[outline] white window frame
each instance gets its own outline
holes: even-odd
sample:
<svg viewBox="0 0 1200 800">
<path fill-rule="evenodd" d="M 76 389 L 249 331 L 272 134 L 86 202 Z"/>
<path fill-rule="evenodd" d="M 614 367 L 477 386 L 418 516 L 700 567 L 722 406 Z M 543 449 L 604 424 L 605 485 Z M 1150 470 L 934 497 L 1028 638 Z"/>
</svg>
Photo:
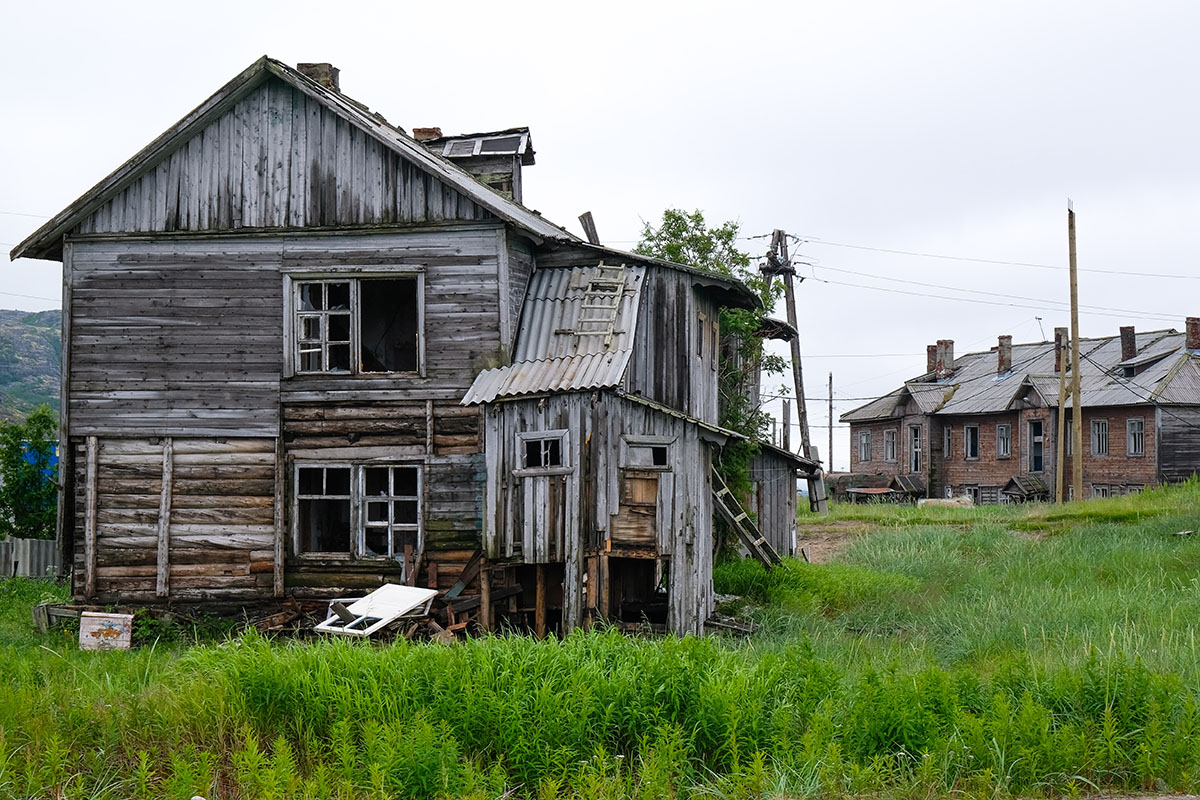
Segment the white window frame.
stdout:
<svg viewBox="0 0 1200 800">
<path fill-rule="evenodd" d="M 974 505 L 981 505 L 981 489 L 980 485 L 974 484 L 963 486 L 963 493 L 972 499 Z"/>
<path fill-rule="evenodd" d="M 898 429 L 884 429 L 883 460 L 888 463 L 893 463 L 898 461 L 897 454 Z"/>
<path fill-rule="evenodd" d="M 1045 471 L 1047 456 L 1045 444 L 1047 426 L 1045 420 L 1035 419 L 1027 420 L 1028 445 L 1027 450 L 1028 456 L 1027 463 L 1028 471 L 1033 474 L 1038 474 Z M 1034 456 L 1036 444 L 1041 444 L 1041 459 L 1042 463 L 1040 469 L 1034 469 Z M 1040 426 L 1041 434 L 1035 435 L 1032 430 L 1035 423 Z"/>
<path fill-rule="evenodd" d="M 964 425 L 964 447 L 963 451 L 965 460 L 979 460 L 980 455 L 979 425 Z M 974 431 L 974 437 L 975 451 L 972 456 L 970 447 L 972 438 L 971 432 Z"/>
<path fill-rule="evenodd" d="M 908 425 L 909 437 L 909 471 L 912 475 L 922 472 L 922 426 L 918 425 Z"/>
<path fill-rule="evenodd" d="M 370 461 L 326 461 L 306 459 L 293 462 L 291 472 L 291 529 L 292 551 L 298 559 L 319 561 L 342 560 L 357 560 L 373 562 L 395 561 L 401 565 L 406 579 L 408 566 L 401 552 L 388 555 L 366 554 L 367 502 L 365 487 L 365 469 L 370 468 L 414 468 L 417 472 L 417 494 L 415 498 L 406 495 L 396 497 L 403 500 L 417 499 L 417 521 L 415 525 L 404 523 L 392 524 L 389 519 L 389 550 L 394 545 L 390 530 L 411 530 L 416 532 L 416 548 L 419 550 L 424 541 L 425 477 L 425 465 L 423 461 L 402 460 Z M 345 495 L 300 495 L 300 473 L 302 469 L 348 469 L 350 473 L 349 501 L 350 505 L 350 550 L 346 552 L 335 551 L 301 552 L 299 524 L 300 516 L 299 510 L 302 499 L 345 498 Z"/>
<path fill-rule="evenodd" d="M 413 463 L 391 462 L 360 464 L 356 465 L 359 497 L 359 524 L 357 530 L 359 558 L 370 560 L 393 560 L 401 562 L 407 568 L 403 552 L 394 553 L 394 532 L 412 532 L 416 534 L 415 548 L 419 549 L 423 539 L 423 517 L 424 471 L 422 465 Z M 385 525 L 374 523 L 369 519 L 368 509 L 373 500 L 379 503 L 379 495 L 368 495 L 366 489 L 366 475 L 367 469 L 388 469 L 389 493 L 385 498 L 389 511 L 389 517 Z M 366 536 L 368 528 L 387 528 L 389 554 L 366 554 Z M 416 469 L 416 495 L 396 495 L 393 469 Z M 416 523 L 393 522 L 394 503 L 414 500 L 417 504 Z M 355 506 L 352 500 L 352 513 Z"/>
<path fill-rule="evenodd" d="M 996 429 L 996 459 L 1010 459 L 1012 439 L 1011 434 L 1011 424 L 997 424 Z"/>
<path fill-rule="evenodd" d="M 1127 456 L 1132 457 L 1145 457 L 1145 423 L 1144 418 L 1140 417 L 1126 419 L 1126 426 L 1127 430 L 1126 451 Z M 1137 430 L 1134 429 L 1136 424 Z"/>
<path fill-rule="evenodd" d="M 871 460 L 871 431 L 860 431 L 858 437 L 858 461 L 861 463 L 869 463 Z"/>
<path fill-rule="evenodd" d="M 549 475 L 562 475 L 571 473 L 573 469 L 570 457 L 569 444 L 570 438 L 568 429 L 554 429 L 549 430 L 517 432 L 516 468 L 512 471 L 514 475 L 526 477 Z M 559 443 L 559 451 L 560 465 L 544 467 L 540 466 L 530 467 L 526 466 L 526 442 L 531 441 L 551 441 L 556 439 Z"/>
<path fill-rule="evenodd" d="M 1097 484 L 1091 484 L 1091 494 L 1092 498 L 1108 498 L 1112 496 L 1111 488 L 1109 485 Z"/>
<path fill-rule="evenodd" d="M 952 457 L 952 425 L 947 424 L 943 428 L 943 459 L 949 459 Z"/>
<path fill-rule="evenodd" d="M 1090 425 L 1090 431 L 1091 435 L 1089 440 L 1091 455 L 1095 457 L 1106 457 L 1109 453 L 1109 428 L 1108 421 L 1105 417 L 1104 419 L 1092 419 Z"/>
<path fill-rule="evenodd" d="M 362 376 L 369 377 L 403 376 L 426 376 L 426 344 L 427 340 L 426 315 L 425 268 L 421 266 L 399 264 L 386 266 L 358 267 L 335 267 L 284 273 L 284 377 L 330 376 L 335 377 Z M 417 369 L 410 371 L 382 372 L 361 370 L 361 334 L 360 287 L 363 280 L 415 280 L 417 307 Z M 350 287 L 350 369 L 346 371 L 320 370 L 302 370 L 300 357 L 301 315 L 299 297 L 302 285 L 312 283 L 348 283 Z"/>
</svg>

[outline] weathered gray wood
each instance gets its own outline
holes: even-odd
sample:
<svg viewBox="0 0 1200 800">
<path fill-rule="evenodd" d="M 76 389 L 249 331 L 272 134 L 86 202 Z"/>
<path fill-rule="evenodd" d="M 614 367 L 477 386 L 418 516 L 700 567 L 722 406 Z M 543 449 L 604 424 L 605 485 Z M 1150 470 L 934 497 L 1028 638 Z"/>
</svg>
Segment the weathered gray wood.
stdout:
<svg viewBox="0 0 1200 800">
<path fill-rule="evenodd" d="M 162 463 L 160 503 L 158 516 L 156 586 L 156 596 L 165 597 L 169 594 L 170 535 L 172 508 L 173 461 L 172 456 L 172 439 L 168 436 L 164 441 L 162 451 Z"/>
<path fill-rule="evenodd" d="M 273 592 L 275 597 L 282 597 L 284 593 L 284 583 L 286 499 L 285 482 L 285 450 L 282 437 L 278 437 L 275 441 L 274 479 L 275 477 L 273 523 L 274 527 L 273 568 Z"/>
<path fill-rule="evenodd" d="M 92 597 L 95 593 L 96 586 L 97 486 L 97 459 L 98 445 L 96 436 L 87 436 L 87 443 L 85 520 L 84 535 L 84 597 Z"/>
</svg>

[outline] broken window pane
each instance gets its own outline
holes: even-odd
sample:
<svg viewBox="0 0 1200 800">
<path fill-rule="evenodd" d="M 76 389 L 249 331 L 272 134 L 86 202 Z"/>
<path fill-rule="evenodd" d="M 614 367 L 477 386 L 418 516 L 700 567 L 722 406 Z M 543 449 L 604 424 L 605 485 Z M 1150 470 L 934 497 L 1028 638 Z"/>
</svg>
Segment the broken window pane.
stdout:
<svg viewBox="0 0 1200 800">
<path fill-rule="evenodd" d="M 387 467 L 367 467 L 365 471 L 366 494 L 371 497 L 382 496 L 387 496 L 389 492 L 389 482 L 388 484 L 389 470 Z"/>
<path fill-rule="evenodd" d="M 386 502 L 372 502 L 367 504 L 367 522 L 388 522 L 388 506 Z"/>
<path fill-rule="evenodd" d="M 301 468 L 299 471 L 298 486 L 298 492 L 302 495 L 318 495 L 323 494 L 323 470 L 319 468 Z"/>
<path fill-rule="evenodd" d="M 361 367 L 364 372 L 387 372 L 416 371 L 418 367 L 418 325 L 419 321 L 417 292 L 418 280 L 411 279 L 381 279 L 363 280 L 360 284 L 360 311 Z"/>
<path fill-rule="evenodd" d="M 395 495 L 402 497 L 413 497 L 418 495 L 418 470 L 413 467 L 398 467 L 394 469 Z"/>
<path fill-rule="evenodd" d="M 328 318 L 328 341 L 333 342 L 349 342 L 350 338 L 350 316 L 347 314 L 331 314 Z"/>
<path fill-rule="evenodd" d="M 301 318 L 302 327 L 301 334 L 302 340 L 313 341 L 321 341 L 321 318 L 318 316 L 305 316 Z"/>
<path fill-rule="evenodd" d="M 364 541 L 364 555 L 369 556 L 384 557 L 389 555 L 388 546 L 389 533 L 388 529 L 385 525 L 384 527 L 371 527 L 366 530 Z"/>
<path fill-rule="evenodd" d="M 350 308 L 350 285 L 347 281 L 342 283 L 333 283 L 325 284 L 327 288 L 327 310 L 346 310 Z"/>
<path fill-rule="evenodd" d="M 348 496 L 350 493 L 350 468 L 325 468 L 325 495 L 344 495 Z"/>
<path fill-rule="evenodd" d="M 323 285 L 319 283 L 305 283 L 300 285 L 300 304 L 301 310 L 309 311 L 316 310 L 321 310 L 324 308 L 323 297 Z"/>
<path fill-rule="evenodd" d="M 664 446 L 656 446 L 652 448 L 653 454 L 653 466 L 667 466 L 667 448 Z"/>
<path fill-rule="evenodd" d="M 414 525 L 418 523 L 418 502 L 415 500 L 402 500 L 393 502 L 393 522 L 397 524 L 405 524 Z"/>
<path fill-rule="evenodd" d="M 301 552 L 336 552 L 345 553 L 350 551 L 350 499 L 300 499 L 299 504 L 299 540 Z"/>
<path fill-rule="evenodd" d="M 350 367 L 350 355 L 349 344 L 345 345 L 331 345 L 329 348 L 329 371 L 349 371 Z"/>
</svg>

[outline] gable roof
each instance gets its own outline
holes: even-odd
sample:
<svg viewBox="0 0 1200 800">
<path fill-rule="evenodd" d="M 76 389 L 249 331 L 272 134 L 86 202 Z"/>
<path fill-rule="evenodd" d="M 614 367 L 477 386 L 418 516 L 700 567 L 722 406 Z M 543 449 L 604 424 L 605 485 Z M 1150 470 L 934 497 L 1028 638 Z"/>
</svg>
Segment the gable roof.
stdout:
<svg viewBox="0 0 1200 800">
<path fill-rule="evenodd" d="M 10 254 L 10 258 L 30 257 L 56 260 L 61 254 L 62 237 L 111 198 L 130 185 L 265 81 L 274 77 L 323 105 L 335 114 L 421 170 L 455 189 L 498 218 L 537 238 L 574 242 L 578 238 L 521 205 L 495 192 L 449 160 L 433 153 L 402 131 L 339 92 L 329 89 L 279 61 L 263 56 L 178 122 L 15 247 Z"/>
<path fill-rule="evenodd" d="M 1012 345 L 1012 369 L 997 375 L 997 351 L 992 350 L 967 354 L 955 360 L 952 374 L 938 381 L 930 373 L 918 376 L 892 392 L 842 415 L 842 422 L 859 422 L 894 417 L 896 408 L 910 395 L 917 399 L 923 413 L 938 415 L 999 413 L 1016 409 L 1030 390 L 1036 392 L 1043 403 L 1057 403 L 1059 376 L 1054 370 L 1055 354 L 1053 341 Z M 1081 403 L 1084 408 L 1157 404 L 1200 405 L 1200 352 L 1184 349 L 1184 334 L 1171 329 L 1136 333 L 1137 355 L 1123 361 L 1119 336 L 1080 340 L 1080 385 Z M 937 387 L 942 390 L 945 400 L 927 411 L 918 398 Z M 1134 375 L 1126 378 L 1125 369 L 1141 369 Z"/>
</svg>

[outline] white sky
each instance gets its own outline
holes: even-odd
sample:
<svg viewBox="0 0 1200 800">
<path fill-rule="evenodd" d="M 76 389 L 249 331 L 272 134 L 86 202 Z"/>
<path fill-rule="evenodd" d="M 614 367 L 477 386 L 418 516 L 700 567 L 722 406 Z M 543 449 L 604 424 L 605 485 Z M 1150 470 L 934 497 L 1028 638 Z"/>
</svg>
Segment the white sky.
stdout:
<svg viewBox="0 0 1200 800">
<path fill-rule="evenodd" d="M 217 1 L 183 5 L 133 2 L 9 4 L 0 27 L 4 114 L 0 135 L 0 243 L 12 247 L 264 53 L 289 63 L 326 60 L 341 68 L 342 90 L 407 129 L 437 124 L 448 134 L 529 124 L 539 158 L 526 173 L 525 203 L 578 233 L 577 214 L 591 209 L 605 244 L 631 248 L 644 221 L 656 221 L 664 208 L 702 209 L 711 222 L 737 219 L 748 237 L 783 228 L 809 241 L 792 249 L 816 278 L 798 286 L 807 394 L 824 398 L 831 370 L 837 399 L 879 395 L 924 369 L 924 345 L 951 337 L 959 354 L 993 346 L 999 333 L 1034 342 L 1066 322 L 1066 270 L 922 257 L 857 249 L 867 247 L 1066 267 L 1066 197 L 1078 211 L 1079 259 L 1081 274 L 1080 303 L 1120 310 L 1081 315 L 1083 336 L 1115 334 L 1119 325 L 1181 329 L 1185 315 L 1200 315 L 1200 180 L 1200 46 L 1200 4 L 1192 2 L 1022 2 L 570 3 L 259 3 Z M 34 310 L 59 307 L 59 265 L 22 260 L 2 272 L 0 306 Z M 814 442 L 825 452 L 828 419 L 824 402 L 809 404 Z M 846 469 L 849 437 L 837 427 L 833 468 Z M 951 287 L 1043 299 L 1030 301 L 950 291 Z M 747 239 L 744 248 L 757 256 L 766 240 Z M 838 399 L 834 416 L 861 402 Z"/>
</svg>

